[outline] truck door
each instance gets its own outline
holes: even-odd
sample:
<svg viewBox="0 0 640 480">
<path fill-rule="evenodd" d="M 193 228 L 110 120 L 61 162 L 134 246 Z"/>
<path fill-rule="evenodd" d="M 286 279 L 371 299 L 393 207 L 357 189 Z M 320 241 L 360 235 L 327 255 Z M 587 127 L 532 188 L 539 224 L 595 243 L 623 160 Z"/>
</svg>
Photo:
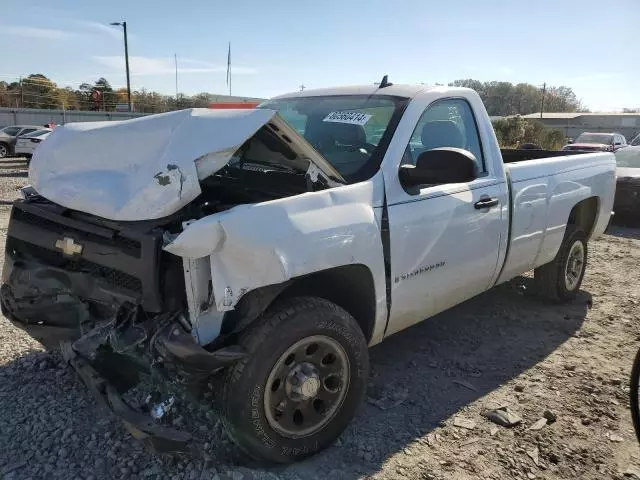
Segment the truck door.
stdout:
<svg viewBox="0 0 640 480">
<path fill-rule="evenodd" d="M 479 176 L 472 182 L 429 186 L 410 193 L 401 188 L 388 189 L 387 202 L 390 237 L 391 281 L 391 295 L 392 301 L 387 335 L 396 332 L 482 292 L 490 287 L 497 268 L 502 243 L 506 242 L 507 226 L 507 188 L 502 169 L 497 175 L 489 172 L 474 114 L 467 100 L 460 98 L 437 100 L 425 109 L 416 125 L 401 163 L 415 162 L 422 151 L 440 147 L 456 147 L 470 151 L 477 159 Z"/>
</svg>

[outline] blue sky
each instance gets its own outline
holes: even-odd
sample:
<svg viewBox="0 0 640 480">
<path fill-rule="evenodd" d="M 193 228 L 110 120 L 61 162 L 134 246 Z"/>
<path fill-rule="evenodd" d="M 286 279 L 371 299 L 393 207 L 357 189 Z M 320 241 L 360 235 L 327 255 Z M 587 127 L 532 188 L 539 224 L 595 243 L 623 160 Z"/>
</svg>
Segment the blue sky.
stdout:
<svg viewBox="0 0 640 480">
<path fill-rule="evenodd" d="M 127 20 L 132 87 L 175 94 L 174 53 L 179 57 L 179 90 L 187 95 L 202 91 L 225 94 L 227 42 L 232 44 L 233 95 L 268 97 L 298 89 L 302 83 L 309 88 L 377 82 L 385 73 L 396 83 L 443 83 L 462 78 L 570 86 L 590 109 L 611 110 L 640 106 L 640 0 L 509 0 L 459 0 L 450 2 L 419 0 L 324 0 L 320 2 L 239 0 L 221 3 L 208 0 L 110 0 L 102 2 L 23 0 L 3 0 L 0 41 L 4 46 L 0 80 L 13 80 L 30 73 L 43 73 L 61 85 L 75 86 L 104 76 L 115 86 L 125 86 L 122 29 L 108 26 L 109 22 Z"/>
</svg>

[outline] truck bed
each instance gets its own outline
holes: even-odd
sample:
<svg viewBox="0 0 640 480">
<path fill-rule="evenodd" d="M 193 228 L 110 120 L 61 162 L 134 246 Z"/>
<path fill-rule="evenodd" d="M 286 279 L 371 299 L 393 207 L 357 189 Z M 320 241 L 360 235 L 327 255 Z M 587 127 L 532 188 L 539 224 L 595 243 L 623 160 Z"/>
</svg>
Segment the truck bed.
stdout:
<svg viewBox="0 0 640 480">
<path fill-rule="evenodd" d="M 566 224 L 573 206 L 584 199 L 593 199 L 594 227 L 587 235 L 597 235 L 602 233 L 606 227 L 612 206 L 615 162 L 613 154 L 608 152 L 583 153 L 537 150 L 502 150 L 507 175 L 510 182 L 511 199 L 510 210 L 511 217 L 510 248 L 499 282 L 508 280 L 516 275 L 547 263 L 553 259 L 562 241 Z M 603 200 L 603 205 L 598 205 L 597 197 Z"/>
</svg>

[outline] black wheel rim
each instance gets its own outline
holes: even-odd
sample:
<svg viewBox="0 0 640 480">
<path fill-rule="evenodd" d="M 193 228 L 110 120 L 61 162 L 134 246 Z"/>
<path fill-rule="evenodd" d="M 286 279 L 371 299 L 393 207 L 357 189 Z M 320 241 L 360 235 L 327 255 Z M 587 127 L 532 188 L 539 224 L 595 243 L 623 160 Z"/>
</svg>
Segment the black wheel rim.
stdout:
<svg viewBox="0 0 640 480">
<path fill-rule="evenodd" d="M 298 438 L 313 435 L 322 429 L 338 412 L 348 391 L 350 380 L 350 366 L 348 357 L 342 345 L 335 339 L 322 335 L 305 337 L 287 349 L 273 366 L 265 386 L 264 401 L 265 414 L 270 427 L 283 436 L 290 438 Z"/>
</svg>

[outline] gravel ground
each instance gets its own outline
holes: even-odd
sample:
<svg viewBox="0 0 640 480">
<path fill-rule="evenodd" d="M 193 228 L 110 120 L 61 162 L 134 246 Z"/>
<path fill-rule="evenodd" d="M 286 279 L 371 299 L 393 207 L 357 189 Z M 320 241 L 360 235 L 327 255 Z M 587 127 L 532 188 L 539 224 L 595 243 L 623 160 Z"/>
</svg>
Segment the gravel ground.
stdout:
<svg viewBox="0 0 640 480">
<path fill-rule="evenodd" d="M 628 377 L 640 337 L 640 230 L 617 228 L 590 245 L 589 266 L 581 294 L 572 305 L 548 305 L 530 294 L 530 277 L 521 277 L 389 339 L 371 351 L 372 373 L 367 400 L 346 432 L 330 450 L 294 466 L 263 469 L 244 460 L 223 435 L 215 414 L 206 407 L 182 402 L 173 423 L 194 432 L 209 454 L 205 460 L 154 456 L 129 436 L 119 422 L 100 409 L 56 356 L 46 353 L 38 343 L 0 317 L 0 479 L 56 478 L 71 479 L 304 479 L 399 478 L 422 479 L 578 479 L 634 478 L 631 469 L 640 470 L 640 453 L 634 436 L 628 409 Z M 0 200 L 11 200 L 26 180 L 20 161 L 12 159 L 0 162 Z M 506 405 L 523 420 L 513 428 L 499 427 L 486 418 L 486 411 Z M 0 230 L 5 237 L 9 207 L 0 205 Z"/>
</svg>

